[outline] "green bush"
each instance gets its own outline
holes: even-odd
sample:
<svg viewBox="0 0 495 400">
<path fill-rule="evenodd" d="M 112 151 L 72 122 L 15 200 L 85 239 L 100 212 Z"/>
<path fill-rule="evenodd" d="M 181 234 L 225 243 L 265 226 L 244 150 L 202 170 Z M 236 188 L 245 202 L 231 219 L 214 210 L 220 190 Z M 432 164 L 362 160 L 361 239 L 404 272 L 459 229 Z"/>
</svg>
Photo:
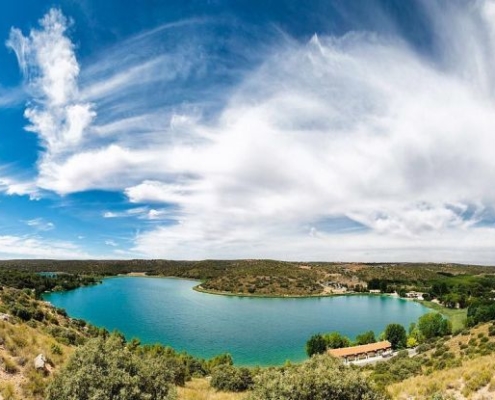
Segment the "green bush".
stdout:
<svg viewBox="0 0 495 400">
<path fill-rule="evenodd" d="M 326 351 L 327 347 L 327 342 L 324 337 L 320 334 L 315 334 L 307 341 L 306 346 L 306 352 L 309 357 L 310 357 L 316 354 L 322 354 Z"/>
<path fill-rule="evenodd" d="M 3 358 L 3 364 L 2 366 L 4 371 L 9 374 L 14 374 L 18 372 L 19 370 L 15 362 L 12 360 L 8 358 Z"/>
<path fill-rule="evenodd" d="M 77 350 L 66 366 L 56 375 L 48 387 L 46 400 L 74 399 L 83 400 L 104 399 L 127 400 L 172 400 L 176 398 L 176 394 L 172 384 L 175 380 L 174 372 L 170 369 L 166 359 L 162 357 L 152 356 L 139 357 L 127 349 L 121 336 L 113 334 L 108 339 L 100 338 L 91 340 Z"/>
<path fill-rule="evenodd" d="M 324 338 L 326 342 L 326 344 L 328 348 L 333 349 L 347 347 L 351 345 L 351 341 L 345 336 L 344 336 L 338 332 L 331 332 L 329 333 L 324 335 Z"/>
<path fill-rule="evenodd" d="M 220 365 L 212 370 L 210 385 L 214 388 L 218 390 L 234 392 L 240 392 L 245 391 L 251 388 L 253 384 L 253 378 L 248 368 L 237 368 L 230 365 Z"/>
<path fill-rule="evenodd" d="M 452 327 L 450 321 L 442 317 L 442 315 L 438 313 L 432 312 L 433 313 L 428 313 L 420 317 L 418 321 L 417 327 L 419 331 L 423 338 L 428 339 L 437 337 L 441 337 L 452 333 Z"/>
<path fill-rule="evenodd" d="M 374 389 L 361 372 L 345 366 L 339 361 L 333 358 L 325 356 L 314 356 L 308 361 L 300 365 L 286 367 L 282 369 L 268 369 L 259 374 L 255 379 L 255 384 L 249 400 L 377 400 L 387 399 L 385 395 Z"/>
</svg>

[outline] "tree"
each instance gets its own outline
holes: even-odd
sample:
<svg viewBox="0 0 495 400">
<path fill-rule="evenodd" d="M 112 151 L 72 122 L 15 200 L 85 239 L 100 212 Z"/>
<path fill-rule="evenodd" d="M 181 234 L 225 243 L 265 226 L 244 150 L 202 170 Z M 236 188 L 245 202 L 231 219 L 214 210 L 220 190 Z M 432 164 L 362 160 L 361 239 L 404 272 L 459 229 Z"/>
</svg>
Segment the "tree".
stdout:
<svg viewBox="0 0 495 400">
<path fill-rule="evenodd" d="M 246 368 L 237 368 L 233 366 L 224 364 L 216 367 L 212 371 L 210 384 L 214 388 L 218 390 L 234 392 L 240 392 L 245 391 L 252 387 L 253 383 L 253 379 L 250 370 Z"/>
<path fill-rule="evenodd" d="M 315 356 L 308 361 L 300 365 L 289 366 L 282 369 L 266 369 L 255 378 L 255 384 L 249 400 L 355 400 L 385 400 L 385 395 L 381 394 L 371 385 L 362 372 L 343 365 L 339 360 L 325 356 Z"/>
<path fill-rule="evenodd" d="M 420 317 L 418 321 L 417 327 L 421 335 L 425 339 L 430 339 L 434 337 L 444 336 L 450 334 L 452 331 L 451 322 L 443 318 L 441 314 L 432 312 L 433 313 L 428 313 Z"/>
<path fill-rule="evenodd" d="M 309 357 L 311 357 L 316 354 L 321 354 L 325 352 L 327 348 L 327 343 L 324 337 L 320 334 L 315 334 L 307 341 L 306 346 L 306 352 Z"/>
<path fill-rule="evenodd" d="M 376 341 L 376 340 L 374 332 L 370 330 L 361 334 L 356 336 L 356 339 L 355 344 L 358 345 L 363 345 L 373 343 L 377 342 Z"/>
<path fill-rule="evenodd" d="M 54 378 L 47 389 L 46 400 L 90 400 L 103 399 L 126 400 L 176 400 L 175 388 L 170 384 L 176 380 L 176 376 L 169 366 L 170 360 L 158 356 L 141 358 L 126 348 L 124 340 L 118 335 L 111 334 L 107 339 L 103 338 L 94 339 L 78 349 L 69 361 Z"/>
<path fill-rule="evenodd" d="M 394 323 L 387 325 L 384 334 L 385 339 L 391 343 L 393 349 L 398 349 L 405 348 L 407 344 L 407 337 L 405 328 L 399 324 Z"/>
<path fill-rule="evenodd" d="M 331 332 L 323 336 L 326 342 L 326 346 L 329 348 L 333 349 L 346 347 L 350 346 L 351 342 L 346 336 L 344 336 L 338 332 Z"/>
</svg>

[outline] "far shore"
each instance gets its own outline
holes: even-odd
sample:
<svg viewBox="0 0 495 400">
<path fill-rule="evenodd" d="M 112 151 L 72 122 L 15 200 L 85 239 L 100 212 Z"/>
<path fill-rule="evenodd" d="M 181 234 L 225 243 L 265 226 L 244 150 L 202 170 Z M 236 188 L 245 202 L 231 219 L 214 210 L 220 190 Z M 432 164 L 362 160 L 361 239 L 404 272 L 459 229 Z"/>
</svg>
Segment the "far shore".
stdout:
<svg viewBox="0 0 495 400">
<path fill-rule="evenodd" d="M 193 287 L 195 291 L 208 294 L 225 296 L 244 297 L 271 298 L 321 298 L 343 296 L 354 296 L 358 295 L 375 296 L 383 296 L 396 298 L 400 298 L 398 295 L 383 293 L 378 294 L 376 293 L 362 292 L 358 292 L 350 291 L 342 293 L 329 293 L 307 294 L 302 295 L 292 294 L 275 294 L 237 293 L 231 292 L 206 289 L 200 284 Z M 404 300 L 412 300 L 410 299 L 402 298 Z"/>
</svg>

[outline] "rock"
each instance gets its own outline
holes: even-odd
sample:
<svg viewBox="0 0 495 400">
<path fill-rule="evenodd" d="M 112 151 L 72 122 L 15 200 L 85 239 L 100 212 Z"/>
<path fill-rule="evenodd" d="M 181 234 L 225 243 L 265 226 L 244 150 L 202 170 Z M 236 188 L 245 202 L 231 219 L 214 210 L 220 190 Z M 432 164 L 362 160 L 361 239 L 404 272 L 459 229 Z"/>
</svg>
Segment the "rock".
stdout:
<svg viewBox="0 0 495 400">
<path fill-rule="evenodd" d="M 39 354 L 34 360 L 34 365 L 36 369 L 46 369 L 46 363 L 47 359 L 46 358 L 43 354 Z"/>
<path fill-rule="evenodd" d="M 4 313 L 0 313 L 0 320 L 4 321 L 8 321 L 10 320 L 10 316 L 9 315 Z"/>
</svg>

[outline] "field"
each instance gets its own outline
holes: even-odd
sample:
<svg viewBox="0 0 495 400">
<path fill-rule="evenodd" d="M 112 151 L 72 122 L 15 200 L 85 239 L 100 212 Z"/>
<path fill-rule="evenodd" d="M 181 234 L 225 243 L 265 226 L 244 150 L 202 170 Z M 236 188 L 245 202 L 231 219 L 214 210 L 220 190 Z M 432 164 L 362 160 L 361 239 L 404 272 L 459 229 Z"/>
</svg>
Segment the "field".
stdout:
<svg viewBox="0 0 495 400">
<path fill-rule="evenodd" d="M 447 308 L 437 303 L 429 301 L 423 301 L 420 303 L 431 309 L 440 313 L 450 320 L 452 324 L 452 328 L 453 332 L 456 332 L 463 329 L 466 325 L 467 313 L 467 309 Z"/>
</svg>

